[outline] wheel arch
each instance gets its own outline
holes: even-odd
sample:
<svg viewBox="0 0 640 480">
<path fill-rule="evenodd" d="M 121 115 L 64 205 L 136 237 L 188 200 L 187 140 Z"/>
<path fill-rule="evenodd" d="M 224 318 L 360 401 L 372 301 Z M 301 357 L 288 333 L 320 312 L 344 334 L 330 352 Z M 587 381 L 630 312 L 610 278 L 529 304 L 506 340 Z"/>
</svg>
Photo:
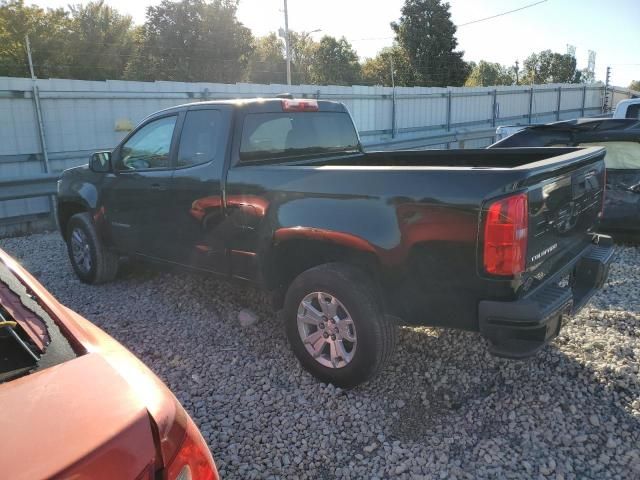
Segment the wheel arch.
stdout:
<svg viewBox="0 0 640 480">
<path fill-rule="evenodd" d="M 381 283 L 382 269 L 375 248 L 364 239 L 345 233 L 318 229 L 304 228 L 278 229 L 274 235 L 274 241 L 263 264 L 263 279 L 266 289 L 274 293 L 274 306 L 278 309 L 282 307 L 286 290 L 294 279 L 301 273 L 316 266 L 329 263 L 342 263 L 357 267 L 365 272 L 375 285 L 385 306 L 386 301 Z"/>
<path fill-rule="evenodd" d="M 69 221 L 73 215 L 80 213 L 90 212 L 89 206 L 83 201 L 79 199 L 62 199 L 58 200 L 57 207 L 56 217 L 60 233 L 65 240 L 67 235 L 67 228 Z"/>
</svg>

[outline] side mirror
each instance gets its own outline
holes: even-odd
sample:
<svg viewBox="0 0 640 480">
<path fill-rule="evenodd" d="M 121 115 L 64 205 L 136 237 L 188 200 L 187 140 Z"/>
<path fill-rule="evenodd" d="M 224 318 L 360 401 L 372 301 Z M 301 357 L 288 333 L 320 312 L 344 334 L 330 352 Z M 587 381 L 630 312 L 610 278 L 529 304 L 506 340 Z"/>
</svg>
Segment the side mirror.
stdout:
<svg viewBox="0 0 640 480">
<path fill-rule="evenodd" d="M 93 153 L 90 158 L 89 165 L 90 170 L 97 173 L 105 173 L 111 171 L 111 151 L 102 151 Z"/>
</svg>

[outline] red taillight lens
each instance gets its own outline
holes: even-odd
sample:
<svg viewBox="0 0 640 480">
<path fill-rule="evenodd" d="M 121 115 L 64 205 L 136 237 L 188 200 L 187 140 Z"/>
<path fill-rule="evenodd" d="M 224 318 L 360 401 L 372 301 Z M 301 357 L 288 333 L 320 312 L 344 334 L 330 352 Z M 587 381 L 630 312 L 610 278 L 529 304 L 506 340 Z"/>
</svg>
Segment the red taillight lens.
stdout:
<svg viewBox="0 0 640 480">
<path fill-rule="evenodd" d="M 512 275 L 520 273 L 525 270 L 528 229 L 528 203 L 526 194 L 519 194 L 494 202 L 489 206 L 485 222 L 484 241 L 484 266 L 486 272 L 495 275 Z"/>
<path fill-rule="evenodd" d="M 316 100 L 310 100 L 306 99 L 302 100 L 298 99 L 282 99 L 282 107 L 283 111 L 288 112 L 314 112 L 319 110 L 318 103 Z"/>
<path fill-rule="evenodd" d="M 191 419 L 189 418 L 185 437 L 181 446 L 174 458 L 166 468 L 164 480 L 219 480 L 218 472 L 208 447 L 197 428 Z"/>
</svg>

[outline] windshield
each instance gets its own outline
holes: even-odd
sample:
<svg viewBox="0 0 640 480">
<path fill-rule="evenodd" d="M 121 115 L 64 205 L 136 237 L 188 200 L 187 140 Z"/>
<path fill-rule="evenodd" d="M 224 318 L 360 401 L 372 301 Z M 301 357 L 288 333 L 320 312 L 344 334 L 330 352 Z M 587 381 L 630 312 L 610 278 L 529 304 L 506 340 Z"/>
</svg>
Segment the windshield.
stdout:
<svg viewBox="0 0 640 480">
<path fill-rule="evenodd" d="M 350 117 L 347 113 L 337 112 L 290 112 L 288 113 L 266 113 L 248 114 L 244 121 L 240 153 L 241 160 L 258 160 L 272 158 L 292 157 L 330 152 L 350 152 L 357 151 L 359 147 L 358 137 Z"/>
</svg>

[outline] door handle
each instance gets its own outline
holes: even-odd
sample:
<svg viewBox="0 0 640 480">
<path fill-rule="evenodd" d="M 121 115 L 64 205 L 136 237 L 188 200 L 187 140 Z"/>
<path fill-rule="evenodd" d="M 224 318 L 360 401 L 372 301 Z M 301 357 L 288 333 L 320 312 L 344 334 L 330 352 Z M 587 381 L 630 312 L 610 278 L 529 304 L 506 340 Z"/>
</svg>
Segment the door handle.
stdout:
<svg viewBox="0 0 640 480">
<path fill-rule="evenodd" d="M 164 191 L 167 189 L 165 184 L 158 183 L 154 183 L 150 185 L 151 189 L 159 191 Z"/>
</svg>

